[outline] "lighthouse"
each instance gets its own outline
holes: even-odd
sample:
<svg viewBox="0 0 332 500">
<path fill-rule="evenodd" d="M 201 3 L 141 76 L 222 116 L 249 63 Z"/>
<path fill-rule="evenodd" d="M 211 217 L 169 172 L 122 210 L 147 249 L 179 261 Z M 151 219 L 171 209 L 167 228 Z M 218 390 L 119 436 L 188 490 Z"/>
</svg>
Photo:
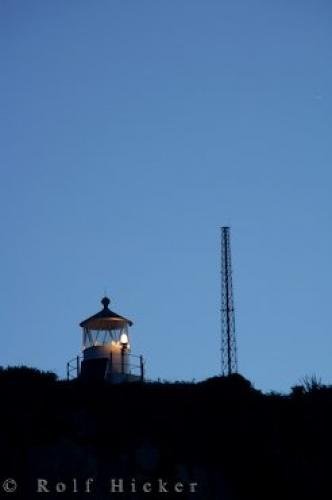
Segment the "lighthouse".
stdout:
<svg viewBox="0 0 332 500">
<path fill-rule="evenodd" d="M 101 303 L 103 307 L 100 311 L 84 320 L 80 324 L 82 331 L 82 355 L 78 357 L 74 365 L 78 377 L 87 380 L 103 380 L 113 383 L 144 381 L 144 362 L 142 356 L 136 356 L 131 353 L 131 345 L 129 333 L 129 328 L 134 324 L 131 320 L 112 311 L 109 306 L 111 301 L 108 297 L 103 297 Z M 67 365 L 67 376 L 69 379 L 73 369 L 73 359 Z"/>
</svg>

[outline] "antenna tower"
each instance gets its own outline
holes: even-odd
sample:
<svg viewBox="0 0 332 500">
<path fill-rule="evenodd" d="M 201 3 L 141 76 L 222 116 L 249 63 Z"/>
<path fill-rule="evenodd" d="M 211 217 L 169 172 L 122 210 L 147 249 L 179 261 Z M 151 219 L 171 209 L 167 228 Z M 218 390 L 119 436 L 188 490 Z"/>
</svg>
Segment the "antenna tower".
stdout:
<svg viewBox="0 0 332 500">
<path fill-rule="evenodd" d="M 237 373 L 237 354 L 235 330 L 235 321 L 232 276 L 231 254 L 230 235 L 230 227 L 221 227 L 221 369 L 222 375 L 227 376 L 233 373 Z"/>
</svg>

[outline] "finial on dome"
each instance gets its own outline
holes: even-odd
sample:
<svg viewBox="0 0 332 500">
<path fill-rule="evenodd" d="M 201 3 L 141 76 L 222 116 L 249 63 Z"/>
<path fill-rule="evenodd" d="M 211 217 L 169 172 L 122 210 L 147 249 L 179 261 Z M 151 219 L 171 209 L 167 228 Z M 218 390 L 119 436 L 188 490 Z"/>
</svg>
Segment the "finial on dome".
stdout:
<svg viewBox="0 0 332 500">
<path fill-rule="evenodd" d="M 105 296 L 105 297 L 102 298 L 101 302 L 104 307 L 104 309 L 107 309 L 110 303 L 111 302 L 109 298 Z"/>
</svg>

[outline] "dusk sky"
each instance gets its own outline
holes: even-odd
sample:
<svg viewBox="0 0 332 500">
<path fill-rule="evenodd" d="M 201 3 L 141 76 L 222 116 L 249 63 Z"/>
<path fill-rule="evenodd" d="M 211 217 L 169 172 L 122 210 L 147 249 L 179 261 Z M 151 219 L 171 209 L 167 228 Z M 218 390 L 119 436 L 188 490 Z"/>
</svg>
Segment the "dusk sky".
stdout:
<svg viewBox="0 0 332 500">
<path fill-rule="evenodd" d="M 332 137 L 332 5 L 328 0 L 251 0 L 97 0 L 0 0 L 1 74 L 0 93 L 1 107 L 0 190 L 1 224 L 0 292 L 1 340 L 0 365 L 24 364 L 64 375 L 66 362 L 80 351 L 81 341 L 79 322 L 99 310 L 105 290 L 112 300 L 111 308 L 134 321 L 131 331 L 133 352 L 145 355 L 149 379 L 198 380 L 220 374 L 220 225 L 231 225 L 239 371 L 259 389 L 286 391 L 306 375 L 315 374 L 332 385 L 332 237 L 331 233 Z"/>
</svg>

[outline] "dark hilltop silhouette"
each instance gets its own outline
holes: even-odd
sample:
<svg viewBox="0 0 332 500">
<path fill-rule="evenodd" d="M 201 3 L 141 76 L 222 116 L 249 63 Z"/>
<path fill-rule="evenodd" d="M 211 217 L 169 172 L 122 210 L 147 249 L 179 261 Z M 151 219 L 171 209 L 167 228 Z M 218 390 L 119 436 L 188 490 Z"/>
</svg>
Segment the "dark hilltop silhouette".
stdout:
<svg viewBox="0 0 332 500">
<path fill-rule="evenodd" d="M 55 374 L 25 367 L 0 368 L 1 418 L 1 486 L 0 497 L 15 499 L 58 498 L 134 499 L 149 498 L 213 500 L 324 499 L 329 498 L 332 445 L 332 387 L 323 386 L 313 379 L 293 388 L 289 395 L 265 394 L 253 388 L 249 381 L 237 374 L 226 377 L 215 377 L 199 383 L 136 383 L 110 384 L 80 380 L 58 381 Z M 110 478 L 122 478 L 124 489 L 123 493 L 110 492 L 109 484 Z M 37 479 L 45 479 L 48 492 L 36 492 Z M 170 490 L 158 492 L 158 479 L 162 479 Z M 145 482 L 149 482 L 152 489 L 151 493 L 140 490 Z M 90 494 L 84 490 L 88 478 L 92 478 Z M 183 491 L 174 492 L 174 484 L 183 483 Z M 197 483 L 195 492 L 188 491 L 190 482 Z M 133 479 L 137 492 L 128 491 Z"/>
</svg>

